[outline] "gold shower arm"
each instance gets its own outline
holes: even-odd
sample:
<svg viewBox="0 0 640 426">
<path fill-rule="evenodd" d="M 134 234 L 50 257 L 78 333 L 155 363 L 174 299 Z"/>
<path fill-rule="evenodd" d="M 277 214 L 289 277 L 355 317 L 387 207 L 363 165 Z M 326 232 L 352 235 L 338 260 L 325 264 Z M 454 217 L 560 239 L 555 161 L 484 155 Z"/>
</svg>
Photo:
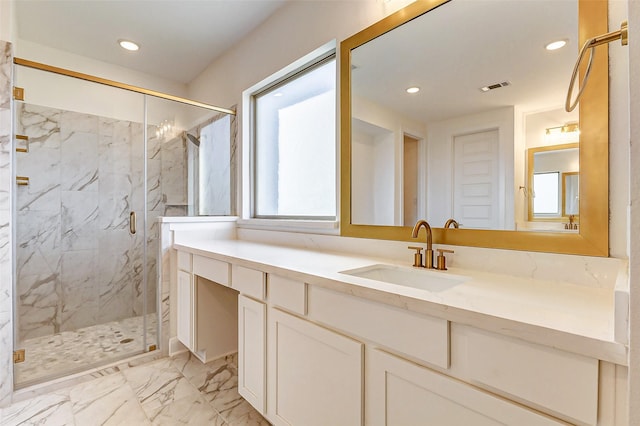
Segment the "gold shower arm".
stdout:
<svg viewBox="0 0 640 426">
<path fill-rule="evenodd" d="M 621 23 L 621 29 L 617 31 L 611 32 L 595 37 L 588 39 L 584 44 L 580 52 L 572 73 L 565 104 L 565 109 L 568 113 L 574 110 L 578 103 L 586 86 L 591 69 L 595 52 L 594 48 L 600 45 L 609 43 L 616 40 L 621 40 L 621 45 L 625 46 L 628 45 L 628 24 L 626 20 Z M 585 54 L 588 49 L 590 50 L 589 60 L 585 74 L 576 98 L 572 104 L 571 100 L 572 94 L 579 68 Z"/>
</svg>

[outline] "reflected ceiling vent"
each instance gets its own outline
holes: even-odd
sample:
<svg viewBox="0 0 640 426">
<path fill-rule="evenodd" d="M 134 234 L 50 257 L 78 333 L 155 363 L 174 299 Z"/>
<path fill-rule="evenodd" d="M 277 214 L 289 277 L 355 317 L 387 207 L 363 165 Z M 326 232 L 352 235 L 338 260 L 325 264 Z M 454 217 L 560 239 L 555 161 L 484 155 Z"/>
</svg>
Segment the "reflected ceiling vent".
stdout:
<svg viewBox="0 0 640 426">
<path fill-rule="evenodd" d="M 510 82 L 506 81 L 498 83 L 496 83 L 485 86 L 479 89 L 483 92 L 486 92 L 497 89 L 503 87 L 510 86 Z"/>
</svg>

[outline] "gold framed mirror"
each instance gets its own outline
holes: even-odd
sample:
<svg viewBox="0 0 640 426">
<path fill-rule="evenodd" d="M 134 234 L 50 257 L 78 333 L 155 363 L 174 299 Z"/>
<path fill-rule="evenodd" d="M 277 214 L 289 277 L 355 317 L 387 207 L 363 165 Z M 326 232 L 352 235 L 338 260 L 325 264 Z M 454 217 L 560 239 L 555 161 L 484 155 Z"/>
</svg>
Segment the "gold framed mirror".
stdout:
<svg viewBox="0 0 640 426">
<path fill-rule="evenodd" d="M 565 222 L 576 223 L 579 216 L 579 146 L 577 142 L 532 148 L 527 150 L 527 168 L 528 220 L 534 222 Z M 557 230 L 561 230 L 564 228 L 558 225 Z M 578 228 L 570 227 L 574 232 Z"/>
<path fill-rule="evenodd" d="M 462 221 L 460 229 L 443 229 L 444 222 L 440 219 L 431 220 L 434 242 L 442 244 L 601 256 L 608 256 L 608 62 L 607 47 L 603 46 L 595 57 L 588 86 L 579 105 L 580 147 L 579 153 L 580 173 L 579 197 L 580 223 L 578 231 L 573 233 L 534 230 L 520 231 L 508 226 L 497 229 L 472 229 Z M 353 121 L 354 102 L 352 90 L 360 82 L 354 82 L 353 77 L 361 65 L 352 61 L 357 49 L 374 40 L 382 42 L 397 29 L 405 30 L 404 24 L 414 25 L 422 19 L 450 8 L 466 8 L 477 2 L 426 0 L 418 0 L 401 10 L 343 41 L 340 48 L 341 162 L 341 235 L 353 237 L 410 241 L 412 224 L 403 222 L 375 224 L 357 218 L 358 208 L 353 199 L 362 195 L 354 185 L 354 160 L 358 155 L 352 144 L 353 130 L 359 125 Z M 577 40 L 572 40 L 576 52 L 586 39 L 607 32 L 607 1 L 577 0 Z M 436 37 L 418 39 L 419 46 L 434 42 L 443 53 L 433 57 L 432 64 L 443 63 L 453 70 L 458 66 L 456 60 L 442 56 L 449 50 L 448 43 L 451 35 L 471 31 L 466 22 L 446 22 L 446 32 Z M 507 201 L 524 197 L 522 188 L 527 186 L 524 181 L 505 192 Z M 518 155 L 500 148 L 502 159 L 514 155 L 514 162 L 524 168 L 525 159 L 524 150 Z M 394 47 L 399 51 L 408 51 L 414 56 L 421 55 L 411 47 L 403 45 Z M 390 198 L 397 205 L 408 206 L 397 193 Z M 397 147 L 388 152 L 398 158 L 402 158 L 402 150 Z M 398 141 L 403 136 L 416 137 L 418 132 L 409 131 L 395 137 Z M 375 163 L 370 161 L 368 166 L 375 172 L 368 174 L 378 179 Z M 426 186 L 417 185 L 417 197 L 426 192 Z M 392 60 L 378 54 L 376 60 L 381 64 Z M 518 108 L 514 108 L 515 122 L 523 119 Z M 364 132 L 375 136 L 379 129 L 368 127 Z M 454 51 L 454 58 L 468 56 L 466 52 Z M 513 36 L 513 32 L 497 35 L 504 40 Z M 393 186 L 402 187 L 401 179 L 396 177 Z M 526 218 L 527 212 L 524 199 L 521 214 Z M 417 219 L 424 218 L 426 210 L 418 211 Z M 481 57 L 492 59 L 494 53 L 483 53 Z M 382 86 L 387 83 L 384 77 L 375 84 Z M 508 166 L 504 176 L 514 177 Z M 494 27 L 485 26 L 485 32 L 496 31 Z M 515 81 L 497 80 L 507 86 Z M 502 8 L 506 2 L 492 2 Z M 568 83 L 570 72 L 562 77 Z M 507 215 L 506 223 L 513 219 Z M 456 25 L 464 25 L 458 31 Z M 438 181 L 435 175 L 431 181 Z M 412 215 L 401 214 L 405 218 Z M 477 18 L 473 13 L 466 14 Z M 567 2 L 549 2 L 558 4 Z M 496 167 L 503 167 L 499 162 Z"/>
</svg>

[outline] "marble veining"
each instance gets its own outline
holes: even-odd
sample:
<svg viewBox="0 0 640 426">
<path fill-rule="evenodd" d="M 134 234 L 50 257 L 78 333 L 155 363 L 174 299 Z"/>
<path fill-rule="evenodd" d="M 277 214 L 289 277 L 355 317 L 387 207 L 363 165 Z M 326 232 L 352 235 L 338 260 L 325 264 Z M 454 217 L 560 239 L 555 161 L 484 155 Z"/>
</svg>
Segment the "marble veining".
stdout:
<svg viewBox="0 0 640 426">
<path fill-rule="evenodd" d="M 0 411 L 0 423 L 9 426 L 24 424 L 82 425 L 93 424 L 116 425 L 178 425 L 182 424 L 230 426 L 268 426 L 268 422 L 243 399 L 237 393 L 237 356 L 229 356 L 204 365 L 188 353 L 182 353 L 173 358 L 166 358 L 125 369 L 116 369 L 110 374 L 82 383 L 72 385 L 49 393 L 16 403 Z M 232 408 L 226 406 L 219 410 L 209 396 L 217 386 L 211 386 L 199 390 L 204 380 L 213 383 L 233 383 L 229 386 L 216 391 L 228 401 L 237 401 Z"/>
<path fill-rule="evenodd" d="M 142 313 L 144 294 L 142 290 L 143 238 L 129 235 L 129 213 L 133 210 L 142 211 L 143 187 L 133 182 L 143 174 L 144 141 L 141 124 L 24 103 L 17 103 L 17 131 L 29 137 L 29 153 L 16 153 L 17 170 L 30 178 L 30 185 L 17 188 L 17 233 L 18 341 L 123 319 Z M 153 311 L 156 304 L 146 304 Z M 148 280 L 152 288 L 156 281 Z M 156 265 L 149 262 L 150 269 Z"/>
<path fill-rule="evenodd" d="M 11 110 L 0 110 L 0 176 L 9 181 L 12 167 L 30 178 L 30 185 L 16 188 L 17 306 L 15 326 L 8 308 L 6 324 L 1 323 L 4 313 L 0 308 L 0 330 L 6 331 L 5 348 L 13 348 L 12 337 L 14 327 L 17 341 L 21 346 L 27 340 L 45 339 L 54 343 L 67 342 L 59 336 L 141 315 L 146 304 L 147 312 L 162 309 L 161 346 L 166 354 L 170 332 L 169 316 L 170 300 L 166 279 L 162 279 L 162 290 L 156 289 L 160 228 L 156 220 L 160 215 L 187 215 L 187 159 L 184 141 L 180 138 L 173 143 L 167 143 L 155 137 L 154 126 L 149 127 L 146 153 L 143 124 L 18 102 L 16 107 L 16 133 L 29 136 L 29 152 L 12 154 Z M 5 190 L 0 184 L 0 273 L 2 273 L 2 255 L 11 251 L 9 216 L 10 187 Z M 132 236 L 129 232 L 129 211 L 137 211 L 139 231 L 145 206 L 148 218 L 146 243 L 141 232 Z M 13 371 L 8 350 L 1 373 L 0 391 L 6 386 L 10 398 L 12 378 L 7 383 L 5 376 Z M 231 180 L 235 180 L 236 121 L 234 115 L 231 119 Z M 159 407 L 156 415 L 159 419 L 185 412 L 178 406 L 167 411 Z M 145 156 L 148 162 L 146 207 L 143 162 Z M 146 265 L 149 286 L 143 289 L 142 274 Z M 78 362 L 66 349 L 56 349 L 72 361 Z M 109 352 L 108 345 L 100 344 L 97 349 Z M 5 293 L 11 305 L 11 289 L 7 289 Z M 56 368 L 54 364 L 41 364 L 47 368 Z M 201 402 L 208 405 L 209 401 L 202 395 Z M 11 278 L 7 279 L 1 282 L 10 285 Z M 12 273 L 9 262 L 6 273 Z M 47 353 L 40 360 L 49 360 Z M 0 392 L 0 407 L 4 394 Z M 6 70 L 11 70 L 10 59 Z"/>
<path fill-rule="evenodd" d="M 0 109 L 7 110 L 10 108 L 12 77 L 12 65 L 13 61 L 12 46 L 10 42 L 0 41 Z"/>
<path fill-rule="evenodd" d="M 161 166 L 163 172 L 160 183 L 162 190 L 162 196 L 166 203 L 172 205 L 183 205 L 187 203 L 187 175 L 186 142 L 181 135 L 170 140 L 163 144 Z"/>
<path fill-rule="evenodd" d="M 13 53 L 12 44 L 4 41 L 0 41 L 0 407 L 8 404 L 11 399 L 13 388 L 12 354 L 13 340 L 13 288 L 12 271 L 13 257 L 11 228 L 13 224 L 11 199 L 13 190 L 12 147 L 13 121 L 11 111 L 11 96 L 13 61 Z"/>
</svg>

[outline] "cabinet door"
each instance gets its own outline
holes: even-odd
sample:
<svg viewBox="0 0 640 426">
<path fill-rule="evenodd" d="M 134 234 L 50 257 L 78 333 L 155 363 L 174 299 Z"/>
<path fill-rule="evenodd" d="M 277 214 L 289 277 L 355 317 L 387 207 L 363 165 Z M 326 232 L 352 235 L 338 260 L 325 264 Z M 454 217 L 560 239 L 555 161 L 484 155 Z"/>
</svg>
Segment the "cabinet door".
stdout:
<svg viewBox="0 0 640 426">
<path fill-rule="evenodd" d="M 373 350 L 368 360 L 367 383 L 366 417 L 368 425 L 429 425 L 448 426 L 471 425 L 478 426 L 501 425 L 556 425 L 565 424 L 534 412 L 513 403 L 477 389 L 457 380 L 381 351 Z"/>
<path fill-rule="evenodd" d="M 265 413 L 266 355 L 266 305 L 241 295 L 238 298 L 238 392 L 263 415 Z"/>
<path fill-rule="evenodd" d="M 180 270 L 178 271 L 177 288 L 177 337 L 189 350 L 193 350 L 193 294 L 192 277 L 190 273 Z"/>
<path fill-rule="evenodd" d="M 362 424 L 362 413 L 363 395 L 362 391 L 363 345 L 356 341 L 309 322 L 275 309 L 269 309 L 268 352 L 268 405 L 269 419 L 278 425 L 313 426 L 339 425 L 344 426 Z"/>
</svg>

